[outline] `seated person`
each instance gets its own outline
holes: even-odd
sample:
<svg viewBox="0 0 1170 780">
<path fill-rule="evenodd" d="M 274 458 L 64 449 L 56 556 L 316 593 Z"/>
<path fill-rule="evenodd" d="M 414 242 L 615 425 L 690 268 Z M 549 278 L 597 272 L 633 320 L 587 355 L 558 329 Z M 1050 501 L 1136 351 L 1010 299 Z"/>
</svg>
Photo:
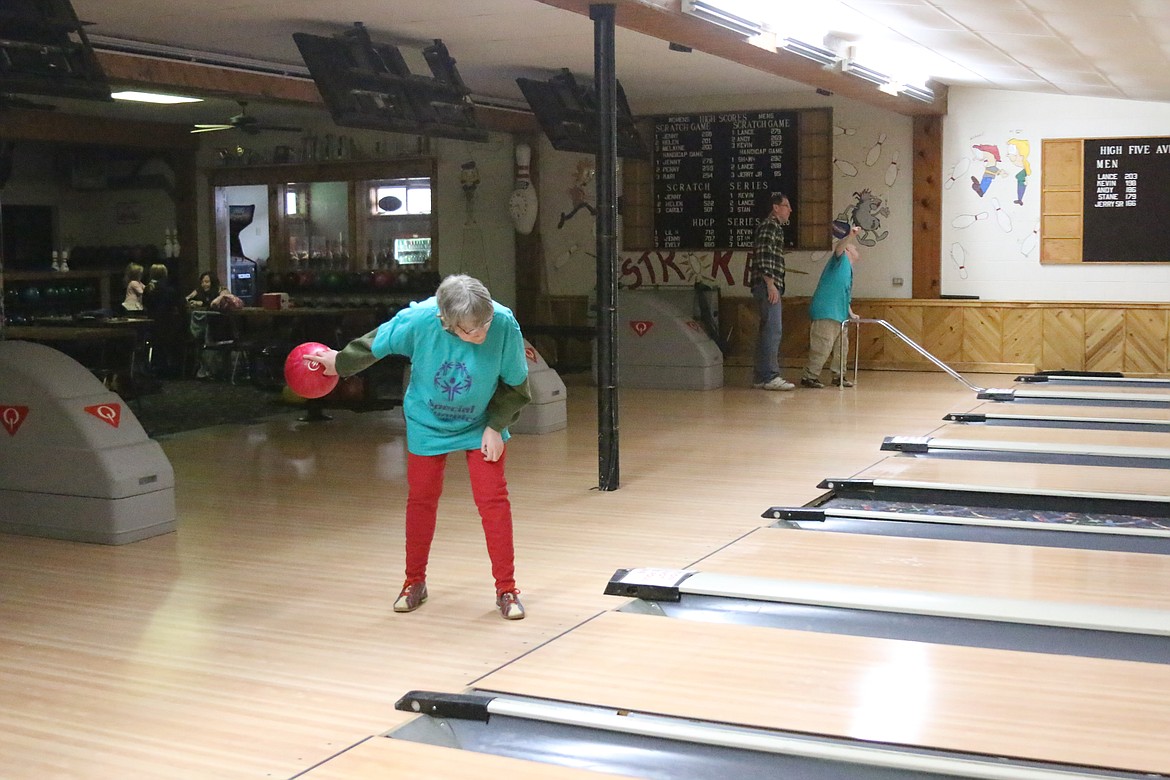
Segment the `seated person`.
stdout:
<svg viewBox="0 0 1170 780">
<path fill-rule="evenodd" d="M 143 296 L 146 287 L 143 283 L 144 269 L 140 263 L 130 262 L 125 269 L 123 279 L 125 294 L 121 307 L 124 313 L 139 312 L 144 311 Z"/>
<path fill-rule="evenodd" d="M 217 276 L 209 270 L 201 273 L 196 287 L 186 297 L 187 305 L 194 309 L 210 309 L 212 303 L 220 294 L 223 288 Z"/>
</svg>

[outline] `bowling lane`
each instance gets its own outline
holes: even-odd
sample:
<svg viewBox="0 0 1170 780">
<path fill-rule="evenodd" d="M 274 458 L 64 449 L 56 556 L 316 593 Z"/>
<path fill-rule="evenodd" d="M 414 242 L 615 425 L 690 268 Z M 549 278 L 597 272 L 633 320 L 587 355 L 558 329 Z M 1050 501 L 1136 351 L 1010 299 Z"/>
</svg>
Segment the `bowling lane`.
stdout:
<svg viewBox="0 0 1170 780">
<path fill-rule="evenodd" d="M 849 585 L 857 587 L 903 589 L 939 594 L 992 598 L 1012 598 L 1059 604 L 1075 603 L 1104 607 L 1136 607 L 1165 611 L 1170 619 L 1170 559 L 1164 556 L 1107 551 L 1000 545 L 984 543 L 834 534 L 803 533 L 763 528 L 697 562 L 690 568 L 712 573 Z"/>
<path fill-rule="evenodd" d="M 476 689 L 673 717 L 985 755 L 1142 772 L 1170 772 L 1170 743 L 1165 738 L 1165 724 L 1170 722 L 1170 665 L 1050 655 L 725 624 L 709 624 L 609 611 L 477 681 Z"/>
<path fill-rule="evenodd" d="M 1046 427 L 1170 432 L 1170 408 L 1134 407 L 1120 407 L 1048 404 L 1019 406 L 994 402 L 979 404 L 968 412 L 956 412 L 946 415 L 944 419 L 953 422 L 984 424 L 992 426 Z"/>
<path fill-rule="evenodd" d="M 1051 387 L 1022 384 L 1012 388 L 989 388 L 977 393 L 978 399 L 1005 402 L 1028 403 L 1049 403 L 1087 405 L 1126 406 L 1168 408 L 1170 404 L 1170 390 L 1158 387 L 1132 387 L 1111 389 Z"/>
<path fill-rule="evenodd" d="M 892 456 L 850 477 L 829 477 L 818 485 L 828 491 L 802 507 L 772 506 L 761 515 L 783 526 L 819 531 L 989 542 L 1011 545 L 1051 546 L 1170 555 L 1170 506 L 1165 469 L 1154 469 Z"/>
<path fill-rule="evenodd" d="M 1170 601 L 1158 595 L 1170 581 L 1170 560 L 1164 556 L 855 534 L 799 533 L 790 530 L 762 529 L 689 567 L 674 593 L 639 588 L 640 569 L 613 577 L 606 593 L 640 598 L 624 609 L 695 620 L 726 621 L 847 634 L 1170 664 Z"/>
<path fill-rule="evenodd" d="M 636 599 L 621 610 L 708 622 L 721 622 L 991 648 L 1170 664 L 1170 597 L 1163 597 L 1170 582 L 1170 558 L 1162 556 L 852 534 L 800 533 L 792 530 L 760 529 L 681 571 L 642 569 L 618 569 L 606 587 L 606 594 Z"/>
<path fill-rule="evenodd" d="M 1033 375 L 1023 375 L 1016 378 L 1017 383 L 1035 384 L 1048 383 L 1055 387 L 1090 386 L 1101 388 L 1159 388 L 1165 391 L 1170 391 L 1170 378 L 1160 377 L 1139 377 L 1120 374 L 1102 373 L 1053 372 L 1045 373 L 1041 372 Z"/>
<path fill-rule="evenodd" d="M 1170 434 L 1156 431 L 1131 431 L 1055 428 L 992 427 L 961 423 L 952 423 L 940 427 L 926 436 L 888 436 L 881 446 L 883 450 L 932 457 L 990 458 L 1088 465 L 1111 465 L 1170 468 Z"/>
<path fill-rule="evenodd" d="M 1041 496 L 1058 496 L 1146 501 L 1170 505 L 1170 483 L 1165 472 L 1159 469 L 1102 468 L 1094 469 L 1058 464 L 980 462 L 887 458 L 856 474 L 853 478 L 872 480 L 885 485 L 943 490 L 952 489 L 966 491 Z"/>
</svg>

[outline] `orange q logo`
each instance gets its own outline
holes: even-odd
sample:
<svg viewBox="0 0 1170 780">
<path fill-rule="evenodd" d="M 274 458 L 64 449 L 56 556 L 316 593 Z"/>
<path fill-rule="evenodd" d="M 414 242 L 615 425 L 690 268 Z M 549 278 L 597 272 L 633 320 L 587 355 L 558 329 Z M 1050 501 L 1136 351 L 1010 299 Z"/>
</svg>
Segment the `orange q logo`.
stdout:
<svg viewBox="0 0 1170 780">
<path fill-rule="evenodd" d="M 638 336 L 645 336 L 655 324 L 651 321 L 630 321 L 630 326 Z"/>
</svg>

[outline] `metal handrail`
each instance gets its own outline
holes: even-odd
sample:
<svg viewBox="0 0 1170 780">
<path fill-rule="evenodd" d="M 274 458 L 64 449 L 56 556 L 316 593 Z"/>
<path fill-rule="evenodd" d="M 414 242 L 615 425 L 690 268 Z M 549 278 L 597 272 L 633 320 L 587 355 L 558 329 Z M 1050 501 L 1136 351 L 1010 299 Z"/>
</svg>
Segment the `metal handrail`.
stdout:
<svg viewBox="0 0 1170 780">
<path fill-rule="evenodd" d="M 881 325 L 925 358 L 971 390 L 977 393 L 983 392 L 987 389 L 972 384 L 950 367 L 904 334 L 887 321 L 880 319 L 859 318 L 846 320 L 841 323 L 841 337 L 845 339 L 847 326 L 851 323 L 857 324 L 854 341 L 854 380 L 856 381 L 859 368 L 860 344 L 859 334 L 861 323 L 871 323 Z M 841 350 L 840 376 L 844 377 L 847 366 L 847 355 L 845 350 Z"/>
</svg>

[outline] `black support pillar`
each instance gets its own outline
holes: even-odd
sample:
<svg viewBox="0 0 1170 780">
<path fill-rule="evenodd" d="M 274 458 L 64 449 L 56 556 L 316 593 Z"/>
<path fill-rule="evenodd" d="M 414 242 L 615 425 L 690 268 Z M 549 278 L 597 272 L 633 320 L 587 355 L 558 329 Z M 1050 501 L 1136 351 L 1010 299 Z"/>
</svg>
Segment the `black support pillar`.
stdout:
<svg viewBox="0 0 1170 780">
<path fill-rule="evenodd" d="M 617 155 L 617 125 L 615 49 L 615 6 L 608 4 L 590 4 L 590 17 L 594 23 L 594 55 L 595 87 L 598 103 L 598 153 L 596 159 L 596 206 L 597 308 L 599 487 L 602 491 L 616 490 L 620 484 L 616 324 L 617 320 L 616 225 L 617 204 L 616 187 Z"/>
</svg>

